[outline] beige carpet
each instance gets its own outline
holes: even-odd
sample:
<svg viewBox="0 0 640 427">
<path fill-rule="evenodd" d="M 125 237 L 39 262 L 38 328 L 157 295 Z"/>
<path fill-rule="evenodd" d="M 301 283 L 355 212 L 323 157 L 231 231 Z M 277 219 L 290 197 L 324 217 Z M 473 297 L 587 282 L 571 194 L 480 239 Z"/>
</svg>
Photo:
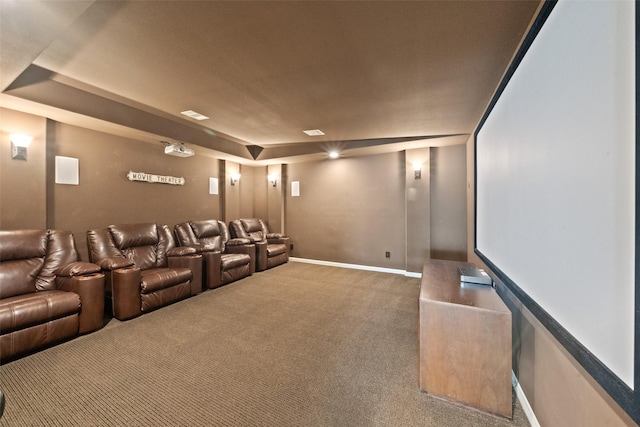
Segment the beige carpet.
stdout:
<svg viewBox="0 0 640 427">
<path fill-rule="evenodd" d="M 519 404 L 515 404 L 514 420 L 501 419 L 433 398 L 419 391 L 417 332 L 419 280 L 396 275 L 291 262 L 123 323 L 112 319 L 104 329 L 0 366 L 0 385 L 8 400 L 1 426 L 427 426 L 528 426 Z"/>
</svg>

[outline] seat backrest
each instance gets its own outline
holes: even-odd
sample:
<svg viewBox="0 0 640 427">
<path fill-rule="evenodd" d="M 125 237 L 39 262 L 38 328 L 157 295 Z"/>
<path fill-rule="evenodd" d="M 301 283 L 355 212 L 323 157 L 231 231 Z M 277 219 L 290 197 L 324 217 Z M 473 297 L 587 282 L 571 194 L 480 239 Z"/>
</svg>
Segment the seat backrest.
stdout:
<svg viewBox="0 0 640 427">
<path fill-rule="evenodd" d="M 229 239 L 229 233 L 225 223 L 217 220 L 207 220 L 203 221 L 190 221 L 189 224 L 198 242 L 206 247 L 207 249 L 212 248 L 219 251 L 224 252 L 226 244 Z"/>
<path fill-rule="evenodd" d="M 178 246 L 191 246 L 199 244 L 195 235 L 188 221 L 174 225 L 174 232 Z"/>
<path fill-rule="evenodd" d="M 232 221 L 230 224 L 232 231 L 233 237 L 238 238 L 248 238 L 255 242 L 259 242 L 265 240 L 267 235 L 266 226 L 262 220 L 255 218 L 249 219 L 241 219 Z"/>
<path fill-rule="evenodd" d="M 134 262 L 136 266 L 142 270 L 165 267 L 168 265 L 167 253 L 175 244 L 169 226 L 151 223 L 137 224 L 111 225 L 104 229 L 87 231 L 87 239 L 91 261 L 99 264 L 101 259 L 112 257 L 124 257 Z"/>
<path fill-rule="evenodd" d="M 67 264 L 79 260 L 77 249 L 71 232 L 52 230 L 8 230 L 0 232 L 0 299 L 39 291 L 56 289 L 55 278 L 55 270 Z"/>
<path fill-rule="evenodd" d="M 269 230 L 267 224 L 261 219 L 259 219 L 259 221 L 262 227 L 263 232 L 265 236 L 265 239 L 268 234 L 269 234 Z"/>
<path fill-rule="evenodd" d="M 229 239 L 229 232 L 224 222 L 216 220 L 203 220 L 199 221 L 189 221 L 175 226 L 176 237 L 180 246 L 202 245 L 206 251 L 217 251 L 224 252 L 226 244 Z"/>
</svg>

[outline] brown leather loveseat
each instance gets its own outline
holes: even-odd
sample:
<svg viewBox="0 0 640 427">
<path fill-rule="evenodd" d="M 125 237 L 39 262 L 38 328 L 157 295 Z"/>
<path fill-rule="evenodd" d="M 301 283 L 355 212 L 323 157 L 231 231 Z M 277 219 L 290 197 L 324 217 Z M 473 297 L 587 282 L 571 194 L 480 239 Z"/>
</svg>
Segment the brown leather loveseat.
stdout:
<svg viewBox="0 0 640 427">
<path fill-rule="evenodd" d="M 202 257 L 196 253 L 196 249 L 185 247 L 178 249 L 168 226 L 151 223 L 137 224 L 111 225 L 106 228 L 87 231 L 87 240 L 90 260 L 100 266 L 106 277 L 106 295 L 111 304 L 114 317 L 120 320 L 126 320 L 196 294 L 202 291 Z"/>
<path fill-rule="evenodd" d="M 204 286 L 211 289 L 224 285 L 248 276 L 255 272 L 255 246 L 247 239 L 230 239 L 229 231 L 224 222 L 216 220 L 204 220 L 200 221 L 190 221 L 176 225 L 174 229 L 178 245 L 194 247 L 203 257 L 204 264 L 203 266 Z"/>
<path fill-rule="evenodd" d="M 0 232 L 0 359 L 5 360 L 72 337 L 95 330 L 103 326 L 104 308 L 105 278 L 97 265 L 80 261 L 73 237 L 70 232 L 51 230 L 13 230 Z"/>
<path fill-rule="evenodd" d="M 256 245 L 256 271 L 262 271 L 284 263 L 288 262 L 289 258 L 289 247 L 290 239 L 279 233 L 270 233 L 266 225 L 262 219 L 255 218 L 249 219 L 238 219 L 231 222 L 230 225 L 231 236 L 234 238 L 243 238 L 248 239 Z"/>
</svg>

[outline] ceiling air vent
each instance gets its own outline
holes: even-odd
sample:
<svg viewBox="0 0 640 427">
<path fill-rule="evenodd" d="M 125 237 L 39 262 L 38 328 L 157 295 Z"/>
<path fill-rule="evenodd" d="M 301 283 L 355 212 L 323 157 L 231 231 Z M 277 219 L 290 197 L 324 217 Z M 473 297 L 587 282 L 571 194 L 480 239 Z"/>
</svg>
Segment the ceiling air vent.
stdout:
<svg viewBox="0 0 640 427">
<path fill-rule="evenodd" d="M 321 130 L 317 129 L 313 129 L 311 130 L 305 130 L 303 131 L 306 135 L 311 136 L 319 136 L 326 135 Z"/>
<path fill-rule="evenodd" d="M 183 111 L 180 113 L 196 120 L 205 120 L 210 118 L 192 110 L 185 110 L 187 111 Z"/>
</svg>

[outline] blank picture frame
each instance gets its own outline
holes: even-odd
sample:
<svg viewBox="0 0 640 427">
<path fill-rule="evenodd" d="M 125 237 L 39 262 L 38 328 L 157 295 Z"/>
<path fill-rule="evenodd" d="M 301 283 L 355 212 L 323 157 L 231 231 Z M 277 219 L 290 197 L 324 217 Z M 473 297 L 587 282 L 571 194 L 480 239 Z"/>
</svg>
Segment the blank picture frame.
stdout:
<svg viewBox="0 0 640 427">
<path fill-rule="evenodd" d="M 292 181 L 291 186 L 291 196 L 294 197 L 299 197 L 300 195 L 300 185 L 299 181 Z"/>
<path fill-rule="evenodd" d="M 55 159 L 55 184 L 74 185 L 79 185 L 79 159 L 70 157 L 56 156 Z"/>
<path fill-rule="evenodd" d="M 209 180 L 209 194 L 212 195 L 218 195 L 219 193 L 219 183 L 218 178 L 210 177 Z"/>
</svg>

